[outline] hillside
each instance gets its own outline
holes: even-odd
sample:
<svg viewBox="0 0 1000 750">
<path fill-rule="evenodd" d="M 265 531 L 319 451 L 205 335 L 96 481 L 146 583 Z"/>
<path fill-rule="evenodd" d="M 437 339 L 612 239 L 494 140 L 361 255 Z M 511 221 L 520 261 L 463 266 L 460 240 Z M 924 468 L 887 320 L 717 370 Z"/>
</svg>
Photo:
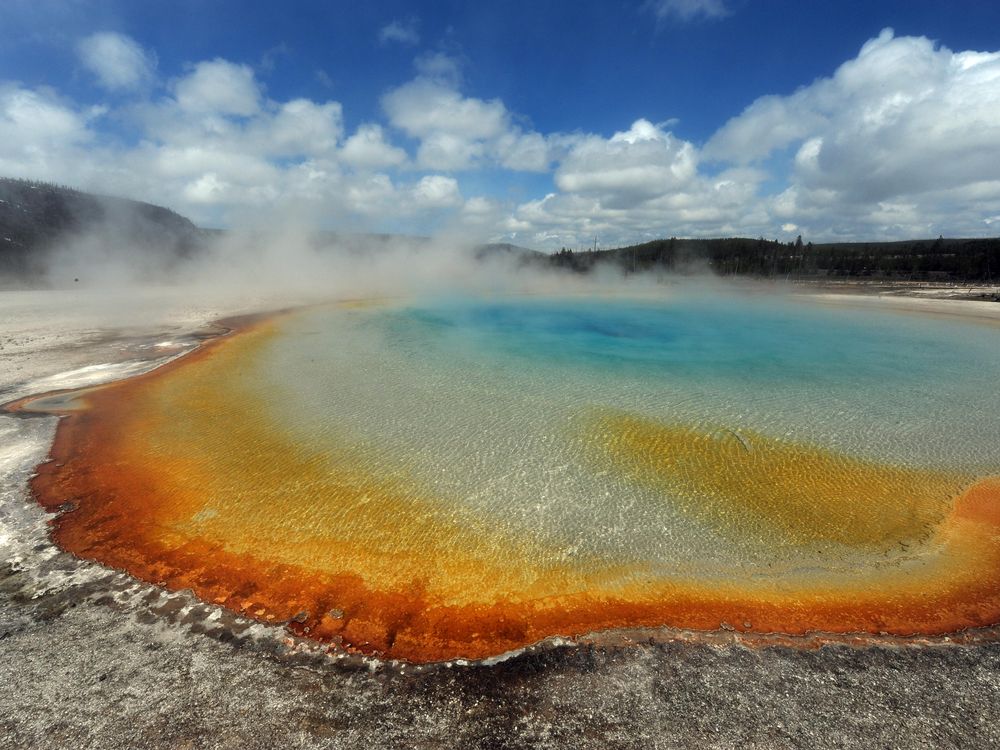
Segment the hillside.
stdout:
<svg viewBox="0 0 1000 750">
<path fill-rule="evenodd" d="M 52 252 L 80 237 L 95 237 L 104 243 L 117 246 L 137 254 L 154 254 L 162 261 L 180 260 L 195 252 L 203 240 L 203 233 L 189 220 L 163 207 L 127 199 L 96 195 L 46 183 L 0 177 L 0 274 L 30 278 L 41 275 Z"/>
</svg>

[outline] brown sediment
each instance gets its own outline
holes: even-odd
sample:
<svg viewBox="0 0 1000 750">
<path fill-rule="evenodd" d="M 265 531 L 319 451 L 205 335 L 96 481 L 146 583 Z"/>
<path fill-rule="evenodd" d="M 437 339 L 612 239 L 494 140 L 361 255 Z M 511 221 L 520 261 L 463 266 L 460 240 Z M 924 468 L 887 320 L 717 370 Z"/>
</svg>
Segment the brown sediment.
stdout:
<svg viewBox="0 0 1000 750">
<path fill-rule="evenodd" d="M 724 534 L 740 534 L 735 518 L 751 516 L 774 542 L 826 550 L 832 545 L 856 550 L 849 571 L 703 578 L 654 576 L 639 566 L 592 558 L 565 560 L 540 541 L 513 537 L 402 481 L 373 471 L 352 447 L 321 454 L 262 424 L 255 411 L 252 377 L 245 365 L 276 331 L 276 318 L 226 322 L 241 334 L 214 340 L 191 354 L 137 378 L 84 392 L 60 423 L 50 458 L 31 483 L 35 496 L 52 511 L 73 507 L 53 519 L 53 538 L 63 549 L 172 589 L 190 588 L 202 599 L 344 649 L 415 662 L 491 657 L 556 635 L 575 636 L 602 630 L 666 626 L 699 632 L 730 628 L 752 634 L 863 633 L 932 636 L 1000 623 L 1000 478 L 977 479 L 848 459 L 818 447 L 783 443 L 761 435 L 723 436 L 686 426 L 661 425 L 624 414 L 603 414 L 592 423 L 603 460 L 637 481 L 690 500 L 689 511 Z M 897 545 L 914 547 L 890 565 L 881 561 Z"/>
</svg>

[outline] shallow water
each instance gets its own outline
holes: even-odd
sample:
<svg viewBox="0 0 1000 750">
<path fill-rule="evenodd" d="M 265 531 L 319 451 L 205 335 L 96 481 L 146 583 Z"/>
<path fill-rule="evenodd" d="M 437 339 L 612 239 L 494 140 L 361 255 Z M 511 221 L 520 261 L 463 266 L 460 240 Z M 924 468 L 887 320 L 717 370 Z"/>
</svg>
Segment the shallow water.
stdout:
<svg viewBox="0 0 1000 750">
<path fill-rule="evenodd" d="M 610 410 L 713 431 L 754 431 L 769 437 L 807 443 L 850 456 L 913 467 L 934 467 L 973 476 L 998 468 L 1000 393 L 991 383 L 1000 363 L 997 329 L 900 316 L 880 316 L 744 298 L 662 301 L 558 299 L 554 300 L 449 300 L 423 305 L 350 311 L 319 310 L 295 318 L 261 351 L 253 374 L 270 417 L 303 441 L 319 445 L 331 437 L 362 446 L 380 472 L 399 472 L 455 502 L 565 542 L 609 554 L 660 557 L 665 534 L 678 535 L 684 519 L 648 489 L 628 484 L 587 447 L 595 440 L 587 421 Z M 602 520 L 603 534 L 590 534 L 595 516 Z M 698 526 L 685 532 L 710 536 L 713 530 Z M 614 496 L 614 511 L 609 517 L 606 498 Z"/>
<path fill-rule="evenodd" d="M 279 318 L 164 374 L 92 397 L 91 415 L 73 427 L 79 463 L 51 472 L 48 486 L 117 500 L 66 515 L 59 532 L 76 550 L 265 618 L 302 620 L 295 627 L 324 639 L 416 660 L 495 653 L 548 635 L 630 625 L 717 627 L 726 619 L 748 629 L 933 632 L 989 623 L 1000 609 L 993 578 L 1000 575 L 992 516 L 1000 491 L 984 477 L 1000 474 L 999 331 L 994 327 L 920 317 L 836 310 L 760 297 L 676 296 L 661 298 L 460 298 L 316 308 Z M 114 471 L 83 471 L 97 455 Z M 144 502 L 129 515 L 121 504 Z"/>
</svg>

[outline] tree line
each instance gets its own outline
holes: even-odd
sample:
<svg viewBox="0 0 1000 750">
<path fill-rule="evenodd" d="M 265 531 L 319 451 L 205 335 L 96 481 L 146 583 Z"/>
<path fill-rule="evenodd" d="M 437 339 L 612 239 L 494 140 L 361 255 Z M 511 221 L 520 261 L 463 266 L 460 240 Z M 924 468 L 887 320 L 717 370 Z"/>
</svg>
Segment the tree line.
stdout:
<svg viewBox="0 0 1000 750">
<path fill-rule="evenodd" d="M 766 278 L 806 278 L 839 277 L 921 281 L 990 282 L 1000 280 L 1000 238 L 915 240 L 894 242 L 804 243 L 801 237 L 788 243 L 761 238 L 683 239 L 671 238 L 611 249 L 575 251 L 565 248 L 549 256 L 549 264 L 585 273 L 599 264 L 612 264 L 627 273 L 658 271 L 685 272 L 709 271 L 724 276 L 736 275 Z"/>
</svg>

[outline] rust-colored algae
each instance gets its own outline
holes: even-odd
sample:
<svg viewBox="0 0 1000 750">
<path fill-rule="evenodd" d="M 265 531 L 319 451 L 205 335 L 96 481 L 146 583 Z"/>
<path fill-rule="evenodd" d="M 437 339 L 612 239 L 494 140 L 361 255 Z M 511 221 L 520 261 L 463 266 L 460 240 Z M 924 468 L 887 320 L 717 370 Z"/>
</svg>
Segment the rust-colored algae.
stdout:
<svg viewBox="0 0 1000 750">
<path fill-rule="evenodd" d="M 252 388 L 238 363 L 273 336 L 274 322 L 256 321 L 239 335 L 214 341 L 184 359 L 132 380 L 89 391 L 60 424 L 50 462 L 41 467 L 32 487 L 41 503 L 52 510 L 73 506 L 53 520 L 54 541 L 68 551 L 173 589 L 190 588 L 202 598 L 267 622 L 285 622 L 296 633 L 357 651 L 416 662 L 492 656 L 555 635 L 576 635 L 605 629 L 666 626 L 703 631 L 730 626 L 747 632 L 939 634 L 1000 623 L 1000 478 L 969 482 L 948 473 L 906 469 L 845 458 L 819 448 L 779 442 L 761 435 L 728 436 L 611 413 L 593 420 L 601 459 L 639 482 L 690 501 L 688 511 L 727 534 L 738 534 L 738 516 L 759 518 L 775 543 L 824 548 L 835 544 L 875 559 L 897 544 L 913 548 L 893 565 L 864 565 L 822 572 L 734 575 L 726 580 L 654 575 L 638 566 L 584 556 L 568 562 L 537 540 L 516 538 L 395 478 L 372 475 L 349 447 L 322 455 L 255 421 Z M 312 499 L 306 512 L 296 499 L 305 493 Z"/>
</svg>

